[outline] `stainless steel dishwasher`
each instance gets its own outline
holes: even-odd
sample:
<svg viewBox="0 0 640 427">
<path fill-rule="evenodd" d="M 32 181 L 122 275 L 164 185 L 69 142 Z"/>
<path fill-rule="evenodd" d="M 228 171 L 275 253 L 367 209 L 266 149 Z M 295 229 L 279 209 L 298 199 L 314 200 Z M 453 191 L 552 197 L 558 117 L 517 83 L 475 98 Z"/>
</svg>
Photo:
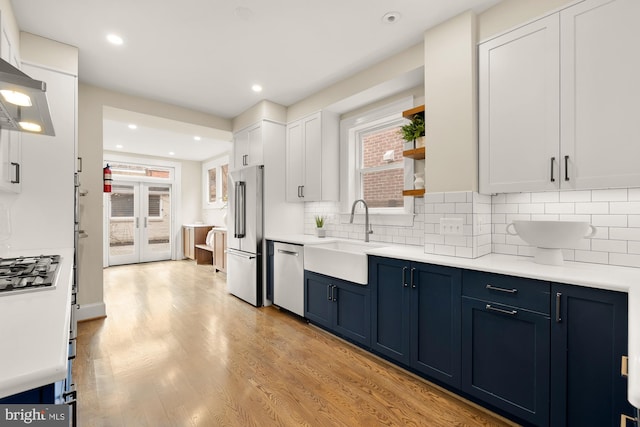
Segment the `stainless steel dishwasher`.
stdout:
<svg viewBox="0 0 640 427">
<path fill-rule="evenodd" d="M 274 278 L 273 303 L 278 306 L 288 310 L 301 316 L 304 316 L 304 253 L 303 246 L 276 242 L 274 244 Z"/>
</svg>

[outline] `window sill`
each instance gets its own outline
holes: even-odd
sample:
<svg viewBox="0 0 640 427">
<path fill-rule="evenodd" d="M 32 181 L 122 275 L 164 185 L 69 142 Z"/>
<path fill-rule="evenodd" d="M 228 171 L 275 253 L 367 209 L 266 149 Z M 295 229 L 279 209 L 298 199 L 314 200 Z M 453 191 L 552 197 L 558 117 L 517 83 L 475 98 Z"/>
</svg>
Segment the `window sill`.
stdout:
<svg viewBox="0 0 640 427">
<path fill-rule="evenodd" d="M 393 226 L 408 227 L 412 227 L 414 223 L 415 214 L 399 213 L 387 213 L 383 214 L 379 213 L 369 213 L 370 225 Z M 353 224 L 365 224 L 365 213 L 355 213 Z M 351 213 L 339 213 L 339 220 L 341 224 L 349 224 Z"/>
</svg>

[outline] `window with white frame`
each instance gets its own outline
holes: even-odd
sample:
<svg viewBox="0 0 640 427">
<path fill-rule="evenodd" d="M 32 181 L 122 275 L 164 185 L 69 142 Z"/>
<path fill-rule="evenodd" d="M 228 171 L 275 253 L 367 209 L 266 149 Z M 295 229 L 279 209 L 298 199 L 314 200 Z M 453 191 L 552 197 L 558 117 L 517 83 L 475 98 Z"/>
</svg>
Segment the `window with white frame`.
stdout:
<svg viewBox="0 0 640 427">
<path fill-rule="evenodd" d="M 407 123 L 401 112 L 414 106 L 413 97 L 409 96 L 389 103 L 380 107 L 349 116 L 341 121 L 341 158 L 347 160 L 341 164 L 341 173 L 345 178 L 341 184 L 341 211 L 349 213 L 355 200 L 364 199 L 369 207 L 369 213 L 374 214 L 370 219 L 378 224 L 408 226 L 412 225 L 414 214 L 414 197 L 403 197 L 403 190 L 411 187 L 414 168 L 414 161 L 403 158 L 403 151 L 410 148 L 402 138 L 400 128 Z"/>
<path fill-rule="evenodd" d="M 228 166 L 228 155 L 220 158 L 203 163 L 202 168 L 204 195 L 204 204 L 208 207 L 220 207 L 224 205 L 228 199 L 228 174 L 229 170 Z"/>
<path fill-rule="evenodd" d="M 371 209 L 381 208 L 404 208 L 404 198 L 402 192 L 404 188 L 404 159 L 402 155 L 404 144 L 400 131 L 403 121 L 395 115 L 377 121 L 367 126 L 361 128 L 354 134 L 356 147 L 356 163 L 355 167 L 356 187 L 356 198 L 363 198 Z"/>
</svg>

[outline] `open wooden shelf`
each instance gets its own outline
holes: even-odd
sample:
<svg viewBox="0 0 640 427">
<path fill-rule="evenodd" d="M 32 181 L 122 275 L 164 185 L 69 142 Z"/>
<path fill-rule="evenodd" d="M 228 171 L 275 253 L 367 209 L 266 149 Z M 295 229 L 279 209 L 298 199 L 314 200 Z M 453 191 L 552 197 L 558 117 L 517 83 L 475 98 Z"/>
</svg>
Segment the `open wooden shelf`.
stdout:
<svg viewBox="0 0 640 427">
<path fill-rule="evenodd" d="M 420 113 L 424 113 L 425 109 L 425 105 L 422 105 L 402 112 L 403 117 L 410 119 L 416 114 Z"/>
<path fill-rule="evenodd" d="M 423 197 L 425 193 L 425 189 L 415 189 L 411 190 L 403 190 L 403 196 Z"/>
<path fill-rule="evenodd" d="M 426 153 L 425 146 L 409 150 L 403 151 L 403 157 L 407 158 L 411 158 L 415 160 L 420 160 L 425 159 L 425 151 Z"/>
</svg>

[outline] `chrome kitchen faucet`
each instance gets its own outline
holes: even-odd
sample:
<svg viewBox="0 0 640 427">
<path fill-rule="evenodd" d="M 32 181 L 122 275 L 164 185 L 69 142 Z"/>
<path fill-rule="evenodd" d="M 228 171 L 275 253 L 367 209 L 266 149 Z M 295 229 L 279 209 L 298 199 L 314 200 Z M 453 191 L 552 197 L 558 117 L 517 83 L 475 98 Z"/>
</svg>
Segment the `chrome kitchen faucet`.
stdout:
<svg viewBox="0 0 640 427">
<path fill-rule="evenodd" d="M 352 206 L 350 219 L 350 223 L 353 223 L 354 217 L 355 208 L 358 202 L 360 202 L 364 205 L 365 211 L 365 237 L 364 241 L 369 243 L 369 234 L 373 234 L 373 230 L 372 230 L 370 225 L 369 220 L 368 206 L 364 199 L 357 199 L 359 200 L 355 200 Z"/>
</svg>

